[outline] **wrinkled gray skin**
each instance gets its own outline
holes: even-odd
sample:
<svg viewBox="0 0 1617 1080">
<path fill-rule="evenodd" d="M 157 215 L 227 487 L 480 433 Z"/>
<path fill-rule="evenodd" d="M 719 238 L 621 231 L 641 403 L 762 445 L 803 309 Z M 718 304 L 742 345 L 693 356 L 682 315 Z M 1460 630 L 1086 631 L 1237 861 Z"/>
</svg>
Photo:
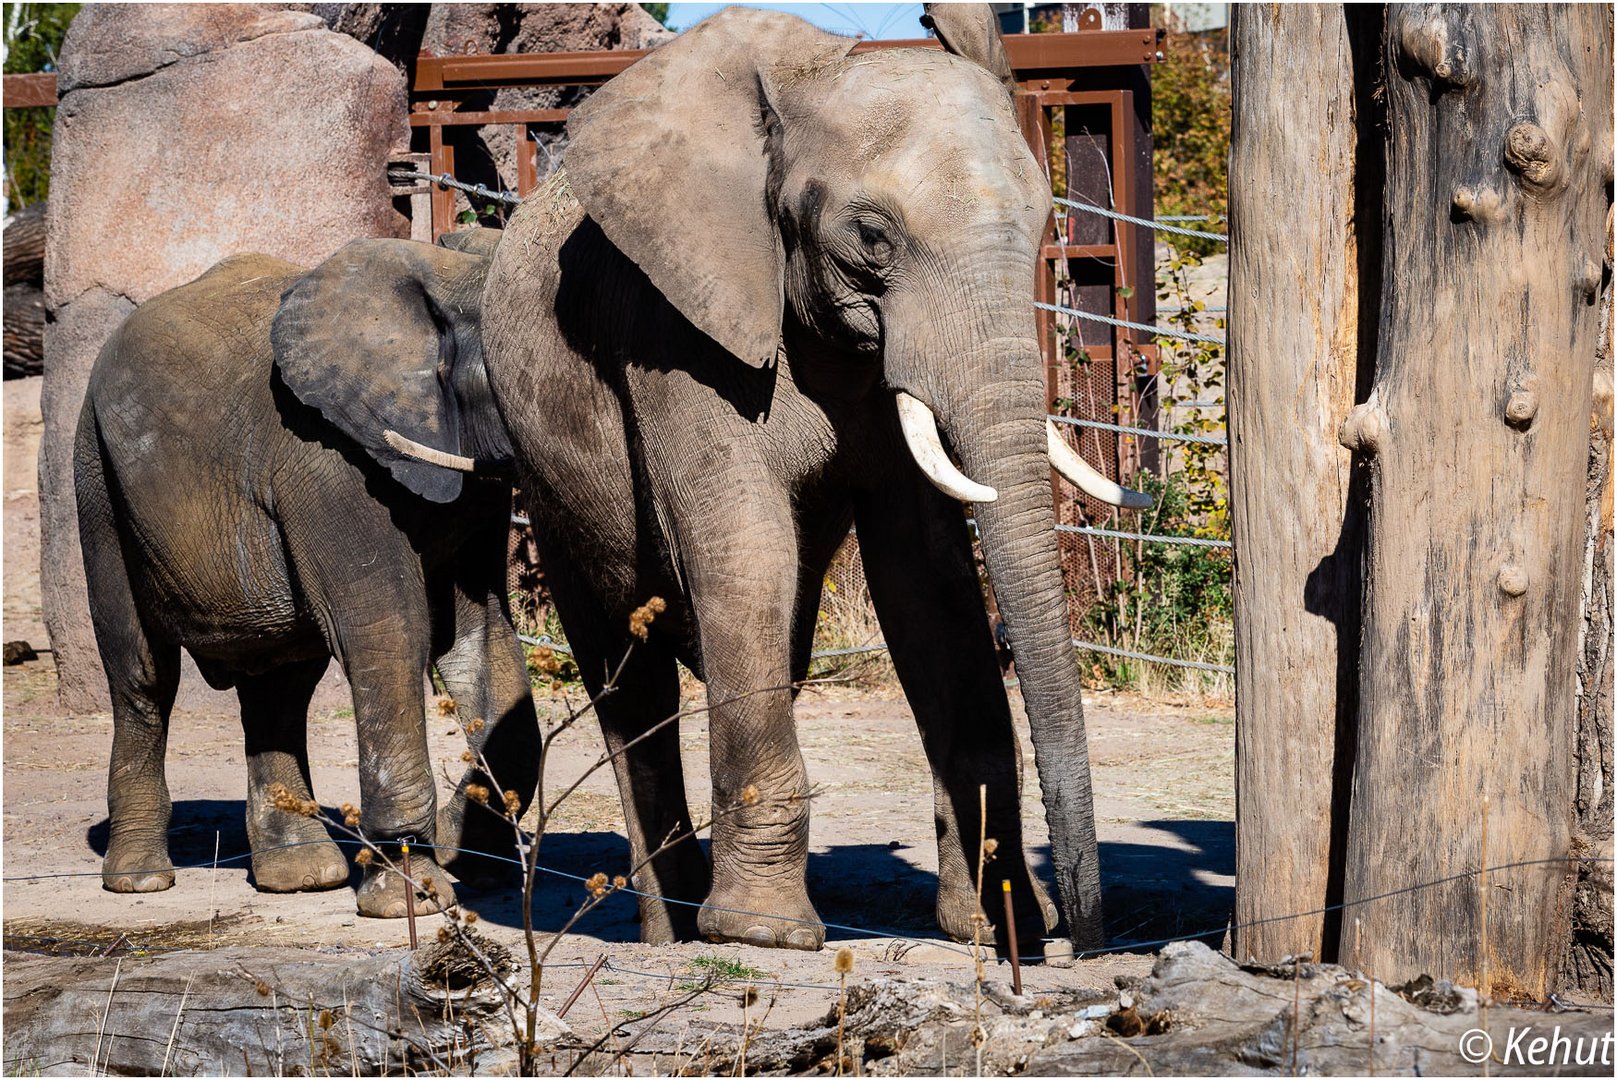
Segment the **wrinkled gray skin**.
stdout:
<svg viewBox="0 0 1617 1080">
<path fill-rule="evenodd" d="M 537 766 L 537 723 L 522 657 L 504 605 L 509 482 L 457 476 L 423 496 L 406 486 L 413 465 L 383 450 L 367 451 L 287 390 L 287 375 L 312 382 L 325 358 L 301 346 L 307 323 L 384 327 L 388 349 L 373 347 L 364 359 L 377 385 L 408 382 L 415 356 L 441 352 L 429 305 L 472 310 L 486 273 L 487 259 L 399 240 L 359 242 L 372 288 L 370 306 L 318 301 L 355 268 L 341 254 L 311 274 L 277 259 L 249 254 L 228 259 L 195 281 L 145 302 L 110 339 L 93 368 L 74 452 L 79 513 L 95 632 L 111 689 L 115 729 L 107 793 L 111 828 L 102 881 L 114 892 L 155 891 L 173 885 L 166 836 L 171 807 L 164 771 L 166 735 L 184 646 L 211 685 L 238 691 L 248 759 L 247 827 L 257 888 L 272 892 L 332 888 L 348 882 L 348 863 L 318 821 L 274 809 L 267 789 L 277 783 L 310 800 L 305 713 L 318 681 L 335 655 L 351 682 L 358 739 L 363 832 L 384 845 L 406 836 L 511 857 L 514 837 L 489 811 L 465 803 L 468 781 L 533 793 Z M 425 735 L 423 678 L 432 662 L 467 719 L 487 723 L 469 738 L 499 773 L 496 783 L 471 767 L 440 816 Z M 358 910 L 371 917 L 404 915 L 403 889 L 372 866 L 359 888 Z M 443 859 L 458 875 L 486 884 L 506 876 L 489 860 Z M 287 289 L 292 317 L 275 327 L 284 362 L 277 370 L 271 347 L 271 322 Z"/>
<path fill-rule="evenodd" d="M 1081 948 L 1101 941 L 1100 896 L 1088 757 L 1053 521 L 1042 366 L 1029 294 L 1051 198 L 1046 176 L 1020 136 L 994 31 L 939 35 L 976 58 L 923 49 L 846 54 L 853 44 L 786 15 L 738 8 L 718 13 L 625 72 L 572 114 L 566 174 L 524 201 L 496 250 L 483 309 L 488 373 L 514 449 L 555 601 L 592 693 L 629 646 L 627 614 L 653 594 L 670 604 L 599 712 L 609 746 L 621 747 L 678 708 L 676 658 L 704 678 L 711 703 L 712 867 L 694 842 L 678 844 L 635 874 L 638 889 L 704 904 L 691 927 L 688 909 L 643 901 L 643 936 L 652 942 L 687 936 L 816 949 L 825 936 L 805 888 L 809 785 L 793 726 L 791 683 L 805 677 L 824 570 L 851 523 L 856 525 L 872 596 L 933 769 L 940 872 L 937 918 L 954 938 L 972 938 L 979 785 L 987 785 L 987 835 L 998 840 L 984 895 L 1011 881 L 1023 935 L 1036 939 L 1056 914 L 1025 866 L 1019 810 L 1020 765 L 961 507 L 927 483 L 901 439 L 893 395 L 904 390 L 929 406 L 967 476 L 1000 492 L 975 510 L 992 585 L 1012 640 L 1032 731 L 1068 931 Z M 634 860 L 689 824 L 675 728 L 667 726 L 617 761 Z"/>
</svg>

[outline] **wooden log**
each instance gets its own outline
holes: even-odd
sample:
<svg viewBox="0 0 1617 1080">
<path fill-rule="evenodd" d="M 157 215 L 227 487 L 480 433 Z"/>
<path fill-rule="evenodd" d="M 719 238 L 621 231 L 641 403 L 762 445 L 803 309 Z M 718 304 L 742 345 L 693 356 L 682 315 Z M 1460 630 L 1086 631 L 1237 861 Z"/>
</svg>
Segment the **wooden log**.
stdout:
<svg viewBox="0 0 1617 1080">
<path fill-rule="evenodd" d="M 45 319 L 44 294 L 37 285 L 19 284 L 4 287 L 3 363 L 4 379 L 42 374 Z"/>
<path fill-rule="evenodd" d="M 484 969 L 452 946 L 437 942 L 415 953 L 387 950 L 358 954 L 238 947 L 113 958 L 67 958 L 5 953 L 4 1064 L 8 1075 L 292 1075 L 393 1075 L 515 1068 L 514 1031 L 498 988 Z M 568 1034 L 566 1024 L 542 1011 L 540 1037 L 548 1044 Z M 484 940 L 479 943 L 508 980 L 515 967 L 508 952 Z"/>
<path fill-rule="evenodd" d="M 1354 192 L 1358 149 L 1354 121 L 1354 57 L 1348 17 L 1338 5 L 1250 5 L 1233 10 L 1232 57 L 1231 230 L 1228 408 L 1231 521 L 1235 545 L 1236 765 L 1236 880 L 1233 955 L 1273 961 L 1289 954 L 1333 955 L 1337 919 L 1316 914 L 1284 919 L 1340 900 L 1340 882 L 1332 876 L 1333 830 L 1351 773 L 1351 756 L 1338 760 L 1338 746 L 1350 747 L 1354 719 L 1362 514 L 1351 494 L 1352 457 L 1336 440 L 1339 424 L 1355 401 L 1361 350 L 1358 329 L 1360 290 Z M 1308 59 L 1308 77 L 1296 78 L 1299 57 Z"/>
<path fill-rule="evenodd" d="M 1574 766 L 1575 676 L 1584 539 L 1584 472 L 1589 450 L 1590 360 L 1595 348 L 1612 131 L 1611 9 L 1570 5 L 1396 5 L 1389 8 L 1384 56 L 1388 121 L 1384 262 L 1374 387 L 1343 425 L 1342 441 L 1371 460 L 1372 485 L 1356 765 L 1344 893 L 1365 922 L 1361 966 L 1393 981 L 1425 971 L 1540 1000 L 1552 988 L 1567 929 Z M 1450 876 L 1447 884 L 1397 893 Z"/>
<path fill-rule="evenodd" d="M 1585 494 L 1586 520 L 1582 640 L 1578 658 L 1578 707 L 1576 737 L 1576 818 L 1573 849 L 1610 859 L 1613 839 L 1613 482 L 1613 381 L 1612 368 L 1613 296 L 1611 282 L 1612 217 L 1608 211 L 1606 281 L 1601 301 L 1602 327 L 1593 365 L 1594 403 Z M 1571 932 L 1561 985 L 1604 1002 L 1613 1001 L 1613 869 L 1611 863 L 1592 860 L 1581 864 L 1574 891 Z"/>
<path fill-rule="evenodd" d="M 37 288 L 43 285 L 43 275 L 47 204 L 40 201 L 18 210 L 6 225 L 3 236 L 3 284 L 8 287 L 19 284 L 31 284 Z"/>
<path fill-rule="evenodd" d="M 1240 966 L 1196 942 L 1167 947 L 1144 983 L 1128 991 L 1061 991 L 1018 999 L 992 983 L 979 1010 L 971 984 L 875 979 L 848 989 L 840 1034 L 837 1002 L 819 1022 L 789 1029 L 753 1030 L 676 1014 L 622 1024 L 604 1051 L 579 1058 L 572 1050 L 558 1054 L 558 1072 L 573 1064 L 579 1074 L 619 1073 L 615 1055 L 627 1057 L 631 1074 L 738 1075 L 742 1054 L 749 1074 L 828 1074 L 836 1072 L 840 1044 L 842 1075 L 1548 1075 L 1610 1075 L 1614 1049 L 1609 1013 L 1574 1012 L 1555 1014 L 1498 1006 L 1480 1010 L 1476 991 L 1428 981 L 1404 994 L 1335 965 Z M 1495 1057 L 1486 1064 L 1478 1052 L 1484 1045 L 1474 1030 L 1488 1035 Z M 768 988 L 760 985 L 760 1010 L 767 1007 Z"/>
</svg>

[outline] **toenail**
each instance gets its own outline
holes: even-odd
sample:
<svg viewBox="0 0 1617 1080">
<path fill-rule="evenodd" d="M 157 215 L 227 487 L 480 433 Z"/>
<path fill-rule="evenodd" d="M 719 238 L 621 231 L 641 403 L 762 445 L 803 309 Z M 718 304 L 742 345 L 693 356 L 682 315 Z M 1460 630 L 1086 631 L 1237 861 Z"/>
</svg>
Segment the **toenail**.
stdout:
<svg viewBox="0 0 1617 1080">
<path fill-rule="evenodd" d="M 764 947 L 773 947 L 776 943 L 776 936 L 769 928 L 759 925 L 753 925 L 742 932 L 741 939 L 748 943 Z"/>
<path fill-rule="evenodd" d="M 822 947 L 823 942 L 819 935 L 811 928 L 801 928 L 788 932 L 785 940 L 788 945 L 796 948 L 808 950 L 817 950 Z"/>
</svg>

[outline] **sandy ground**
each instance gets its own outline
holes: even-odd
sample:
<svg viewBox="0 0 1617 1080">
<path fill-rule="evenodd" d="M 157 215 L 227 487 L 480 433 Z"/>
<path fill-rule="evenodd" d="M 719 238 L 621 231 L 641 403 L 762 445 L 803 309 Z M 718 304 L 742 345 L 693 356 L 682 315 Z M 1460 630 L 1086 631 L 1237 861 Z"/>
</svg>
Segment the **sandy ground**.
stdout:
<svg viewBox="0 0 1617 1080">
<path fill-rule="evenodd" d="M 351 891 L 288 895 L 259 894 L 251 888 L 243 859 L 245 768 L 234 697 L 198 689 L 185 692 L 172 722 L 168 775 L 175 807 L 170 852 L 182 870 L 170 891 L 134 897 L 103 892 L 98 873 L 106 836 L 105 773 L 112 726 L 107 715 L 67 716 L 57 702 L 50 656 L 4 671 L 3 912 L 7 947 L 45 947 L 44 938 L 110 942 L 122 934 L 135 946 L 203 946 L 217 942 L 384 948 L 406 948 L 404 924 L 356 918 Z M 814 804 L 809 886 L 822 919 L 858 930 L 831 930 L 831 944 L 853 947 L 858 976 L 884 972 L 970 980 L 973 966 L 964 951 L 939 939 L 932 913 L 935 870 L 930 780 L 908 707 L 896 691 L 842 688 L 804 692 L 796 710 L 811 781 L 822 791 Z M 1233 725 L 1228 703 L 1152 700 L 1094 692 L 1086 699 L 1110 935 L 1120 943 L 1223 928 L 1233 896 Z M 606 952 L 611 962 L 568 1018 L 585 1031 L 655 1007 L 715 960 L 751 968 L 763 982 L 834 986 L 832 956 L 696 943 L 654 948 L 638 945 L 632 898 L 614 897 L 580 923 L 551 954 L 562 965 L 581 965 Z M 38 432 L 38 379 L 4 383 L 4 637 L 45 644 L 39 609 L 35 467 Z M 543 842 L 541 863 L 566 874 L 619 873 L 626 869 L 627 845 L 609 769 L 584 782 Z M 329 806 L 358 798 L 353 717 L 340 677 L 331 672 L 309 720 L 315 793 Z M 1122 951 L 1063 969 L 1028 969 L 1031 988 L 1108 985 L 1117 974 L 1142 974 L 1150 964 L 1144 953 Z M 488 934 L 515 946 L 520 940 L 520 904 L 513 894 L 463 892 Z M 576 778 L 601 752 L 600 736 L 586 723 L 561 738 L 548 775 L 553 786 Z M 536 900 L 536 921 L 547 934 L 562 924 L 584 895 L 576 880 L 545 874 Z M 708 798 L 705 717 L 697 716 L 681 729 L 691 798 L 701 808 Z M 823 1016 L 836 991 L 798 988 L 781 992 L 768 1022 L 772 1026 Z M 458 775 L 463 745 L 448 720 L 428 723 L 432 753 L 447 775 Z M 1049 869 L 1037 783 L 1029 767 L 1024 808 L 1036 865 Z M 708 996 L 690 1007 L 712 1020 L 741 1020 L 734 993 Z M 546 981 L 546 1002 L 558 1005 L 580 977 L 577 967 L 560 966 Z M 1005 965 L 990 965 L 990 978 L 1009 980 Z M 1027 761 L 1032 751 L 1018 715 Z"/>
</svg>

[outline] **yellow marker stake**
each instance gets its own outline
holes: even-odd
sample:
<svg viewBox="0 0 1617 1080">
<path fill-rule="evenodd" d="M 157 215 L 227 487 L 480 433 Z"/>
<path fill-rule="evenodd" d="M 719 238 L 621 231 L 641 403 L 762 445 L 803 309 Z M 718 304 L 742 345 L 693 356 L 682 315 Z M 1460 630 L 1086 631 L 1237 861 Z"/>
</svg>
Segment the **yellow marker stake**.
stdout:
<svg viewBox="0 0 1617 1080">
<path fill-rule="evenodd" d="M 1005 915 L 1005 928 L 1013 972 L 1013 992 L 1018 996 L 1022 996 L 1022 986 L 1020 974 L 1018 945 L 1013 906 L 1011 883 L 1008 879 L 1003 879 L 1002 886 Z"/>
</svg>

